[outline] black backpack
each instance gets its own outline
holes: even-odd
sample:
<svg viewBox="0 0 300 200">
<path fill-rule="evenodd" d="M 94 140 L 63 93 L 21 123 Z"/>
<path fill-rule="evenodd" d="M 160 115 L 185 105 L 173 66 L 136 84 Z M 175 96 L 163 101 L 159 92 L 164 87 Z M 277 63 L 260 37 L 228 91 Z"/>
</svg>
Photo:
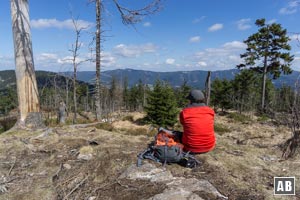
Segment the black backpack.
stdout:
<svg viewBox="0 0 300 200">
<path fill-rule="evenodd" d="M 158 162 L 163 163 L 163 165 L 173 163 L 177 163 L 181 165 L 186 167 L 193 168 L 201 164 L 200 163 L 194 156 L 193 156 L 188 152 L 184 152 L 183 149 L 184 146 L 175 135 L 172 134 L 172 132 L 163 130 L 159 130 L 159 131 L 155 137 L 153 142 L 150 144 L 146 150 L 142 152 L 138 155 L 138 159 L 137 166 L 141 166 L 142 164 L 142 160 L 145 159 L 149 159 Z"/>
</svg>

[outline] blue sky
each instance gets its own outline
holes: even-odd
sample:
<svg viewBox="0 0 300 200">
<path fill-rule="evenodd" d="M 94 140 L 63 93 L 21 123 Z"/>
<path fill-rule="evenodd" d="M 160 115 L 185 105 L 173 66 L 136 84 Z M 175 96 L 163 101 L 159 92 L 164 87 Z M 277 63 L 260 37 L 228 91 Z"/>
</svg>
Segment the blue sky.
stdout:
<svg viewBox="0 0 300 200">
<path fill-rule="evenodd" d="M 292 47 L 291 54 L 296 56 L 291 68 L 300 72 L 300 44 L 297 40 L 300 29 L 300 0 L 187 0 L 164 0 L 161 11 L 144 19 L 134 27 L 122 25 L 120 16 L 115 7 L 112 0 L 102 0 L 104 4 L 104 20 L 103 24 L 104 36 L 102 56 L 102 70 L 108 70 L 120 68 L 128 68 L 158 71 L 222 70 L 235 68 L 236 65 L 242 62 L 239 55 L 244 52 L 246 47 L 243 40 L 258 30 L 254 23 L 257 18 L 264 18 L 270 23 L 274 22 L 279 23 L 287 30 L 291 39 L 290 43 Z M 36 70 L 60 71 L 67 71 L 72 69 L 69 59 L 71 55 L 70 49 L 75 40 L 75 33 L 72 23 L 72 17 L 78 19 L 78 23 L 87 28 L 82 33 L 80 39 L 82 46 L 80 50 L 78 60 L 86 60 L 92 57 L 89 44 L 92 40 L 94 28 L 95 14 L 94 4 L 87 4 L 88 0 L 29 0 L 33 50 Z M 9 0 L 1 0 L 0 5 L 0 70 L 9 69 L 14 69 L 14 59 Z M 129 8 L 137 8 L 145 6 L 151 0 L 120 0 L 121 4 Z M 94 71 L 95 63 L 87 61 L 80 64 L 79 71 Z"/>
</svg>

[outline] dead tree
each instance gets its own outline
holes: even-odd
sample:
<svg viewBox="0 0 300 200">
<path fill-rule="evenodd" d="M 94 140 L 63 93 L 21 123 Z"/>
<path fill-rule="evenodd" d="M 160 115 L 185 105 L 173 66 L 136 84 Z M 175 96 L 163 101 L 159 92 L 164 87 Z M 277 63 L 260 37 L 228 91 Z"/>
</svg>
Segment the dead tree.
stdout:
<svg viewBox="0 0 300 200">
<path fill-rule="evenodd" d="M 42 119 L 42 115 L 40 111 L 40 106 L 38 90 L 35 73 L 32 46 L 30 27 L 29 12 L 28 0 L 11 0 L 11 12 L 12 24 L 14 47 L 16 69 L 15 70 L 16 76 L 17 88 L 19 107 L 19 116 L 18 121 L 15 127 L 24 129 L 29 128 L 40 128 L 44 127 Z"/>
<path fill-rule="evenodd" d="M 101 29 L 102 23 L 101 25 L 103 5 L 101 0 L 89 0 L 89 2 L 91 2 L 95 3 L 96 13 L 96 30 L 95 34 L 96 46 L 96 53 L 95 57 L 96 67 L 95 93 L 96 120 L 101 120 L 102 116 L 101 101 L 101 88 L 100 81 L 101 59 L 101 40 L 103 32 Z M 123 6 L 116 0 L 113 0 L 113 1 L 121 15 L 122 21 L 125 25 L 132 25 L 141 21 L 144 16 L 150 15 L 160 10 L 161 0 L 155 0 L 150 4 L 140 9 L 130 9 Z"/>
<path fill-rule="evenodd" d="M 75 20 L 72 16 L 72 21 L 73 23 L 76 36 L 75 37 L 75 42 L 76 43 L 72 44 L 72 48 L 69 50 L 72 54 L 72 58 L 73 72 L 73 80 L 72 78 L 73 86 L 73 101 L 74 105 L 73 110 L 74 115 L 73 118 L 73 123 L 76 123 L 77 119 L 77 96 L 76 92 L 77 88 L 76 84 L 77 80 L 77 70 L 79 65 L 83 62 L 87 61 L 88 60 L 80 61 L 79 58 L 79 52 L 82 46 L 82 44 L 79 40 L 80 37 L 83 30 L 88 28 L 86 27 L 82 27 L 79 25 L 77 20 Z"/>
<path fill-rule="evenodd" d="M 206 98 L 206 105 L 209 105 L 210 100 L 211 88 L 211 71 L 208 71 L 207 77 L 206 79 L 205 86 L 206 92 L 205 90 Z"/>
<path fill-rule="evenodd" d="M 96 114 L 96 118 L 98 121 L 101 120 L 102 117 L 101 112 L 102 114 L 101 103 L 101 88 L 100 81 L 101 57 L 101 6 L 102 8 L 101 0 L 96 0 L 96 31 L 95 35 L 96 41 L 96 71 L 95 90 L 95 100 Z"/>
<path fill-rule="evenodd" d="M 292 133 L 292 137 L 287 140 L 281 147 L 283 151 L 282 156 L 282 158 L 287 159 L 293 157 L 298 153 L 300 153 L 300 109 L 299 90 L 300 92 L 299 81 L 300 77 L 299 76 L 297 82 L 296 80 L 295 88 L 293 104 L 291 108 L 291 120 L 290 125 Z"/>
<path fill-rule="evenodd" d="M 60 102 L 60 105 L 58 111 L 58 120 L 59 124 L 65 124 L 66 112 L 66 104 L 64 102 Z"/>
</svg>

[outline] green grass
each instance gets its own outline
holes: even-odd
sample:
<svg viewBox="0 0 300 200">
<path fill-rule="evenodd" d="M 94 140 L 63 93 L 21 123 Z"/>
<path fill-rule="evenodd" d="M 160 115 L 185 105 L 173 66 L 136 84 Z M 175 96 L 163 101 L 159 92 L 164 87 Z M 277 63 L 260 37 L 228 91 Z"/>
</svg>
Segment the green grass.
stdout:
<svg viewBox="0 0 300 200">
<path fill-rule="evenodd" d="M 246 124 L 250 123 L 252 120 L 250 117 L 243 114 L 235 113 L 229 113 L 228 116 L 228 118 L 232 119 L 234 122 L 238 122 Z"/>
<path fill-rule="evenodd" d="M 214 127 L 215 132 L 216 132 L 221 135 L 227 132 L 231 132 L 231 130 L 226 126 L 222 124 L 216 123 L 215 122 Z"/>
</svg>

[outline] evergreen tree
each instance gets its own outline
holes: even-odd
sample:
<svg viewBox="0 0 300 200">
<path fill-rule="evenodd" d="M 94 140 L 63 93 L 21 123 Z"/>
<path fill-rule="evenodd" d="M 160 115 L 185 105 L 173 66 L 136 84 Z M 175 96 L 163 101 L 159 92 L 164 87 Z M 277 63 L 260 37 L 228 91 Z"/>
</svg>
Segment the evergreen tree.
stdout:
<svg viewBox="0 0 300 200">
<path fill-rule="evenodd" d="M 277 89 L 276 92 L 275 110 L 281 112 L 289 112 L 291 108 L 294 101 L 294 91 L 292 88 L 292 87 L 286 85 L 282 85 L 282 87 Z"/>
<path fill-rule="evenodd" d="M 188 103 L 188 100 L 186 98 L 189 93 L 191 89 L 190 86 L 187 85 L 187 81 L 185 79 L 183 83 L 180 87 L 181 88 L 176 89 L 176 98 L 178 107 L 181 108 L 185 107 Z"/>
<path fill-rule="evenodd" d="M 255 89 L 256 77 L 254 72 L 250 70 L 246 69 L 245 70 L 241 70 L 241 72 L 235 76 L 234 80 L 232 80 L 232 84 L 234 96 L 235 96 L 234 100 L 234 104 L 237 110 L 241 113 L 245 110 L 250 110 L 251 106 L 255 100 Z"/>
<path fill-rule="evenodd" d="M 153 91 L 150 91 L 148 96 L 147 99 L 147 105 L 145 108 L 145 110 L 147 114 L 146 118 L 153 124 L 160 126 L 166 127 L 167 126 L 174 126 L 174 125 L 177 121 L 178 112 L 176 99 L 174 93 L 173 89 L 167 84 L 165 83 L 161 83 L 160 81 L 156 81 Z"/>
<path fill-rule="evenodd" d="M 221 80 L 219 79 L 215 79 L 212 83 L 212 87 L 211 96 L 212 94 L 211 102 L 214 107 L 216 108 L 220 107 L 224 112 L 224 109 L 228 109 L 232 107 L 232 86 L 231 82 L 225 79 Z"/>
<path fill-rule="evenodd" d="M 265 23 L 265 19 L 258 19 L 255 24 L 260 28 L 258 32 L 248 37 L 249 38 L 243 42 L 247 45 L 246 53 L 241 54 L 241 58 L 244 58 L 245 63 L 237 66 L 238 69 L 248 67 L 249 65 L 250 69 L 262 74 L 261 104 L 261 111 L 265 111 L 266 86 L 267 80 L 267 75 L 272 75 L 272 78 L 275 79 L 279 78 L 282 72 L 285 74 L 290 74 L 292 71 L 290 67 L 293 58 L 288 51 L 292 48 L 290 46 L 288 43 L 290 39 L 287 35 L 286 29 L 282 29 L 281 25 L 276 23 L 268 24 Z"/>
</svg>

